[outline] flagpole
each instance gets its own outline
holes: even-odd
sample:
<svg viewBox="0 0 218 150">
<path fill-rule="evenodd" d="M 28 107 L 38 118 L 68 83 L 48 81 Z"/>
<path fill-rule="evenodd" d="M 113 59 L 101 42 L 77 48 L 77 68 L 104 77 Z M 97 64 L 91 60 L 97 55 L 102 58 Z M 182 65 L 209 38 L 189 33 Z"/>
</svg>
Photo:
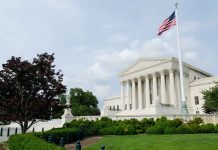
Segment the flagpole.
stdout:
<svg viewBox="0 0 218 150">
<path fill-rule="evenodd" d="M 181 47 L 180 43 L 179 30 L 179 23 L 178 19 L 177 12 L 178 3 L 175 3 L 175 12 L 176 20 L 177 36 L 178 47 L 179 53 L 179 61 L 180 77 L 180 87 L 181 91 L 180 89 L 181 93 L 181 113 L 184 114 L 188 114 L 187 108 L 185 95 L 184 90 L 184 78 L 183 71 L 182 56 Z"/>
</svg>

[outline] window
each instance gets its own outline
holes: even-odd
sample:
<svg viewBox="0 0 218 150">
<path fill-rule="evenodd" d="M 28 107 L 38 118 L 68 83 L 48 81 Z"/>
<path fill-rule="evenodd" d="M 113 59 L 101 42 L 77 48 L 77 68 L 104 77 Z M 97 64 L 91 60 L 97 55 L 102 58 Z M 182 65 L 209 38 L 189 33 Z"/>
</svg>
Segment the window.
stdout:
<svg viewBox="0 0 218 150">
<path fill-rule="evenodd" d="M 113 110 L 115 110 L 115 106 L 113 106 Z"/>
<path fill-rule="evenodd" d="M 199 105 L 199 97 L 197 96 L 194 97 L 195 101 L 195 105 Z"/>
<path fill-rule="evenodd" d="M 132 104 L 130 104 L 130 109 L 132 109 Z"/>
<path fill-rule="evenodd" d="M 119 110 L 119 105 L 117 105 L 117 110 Z"/>
<path fill-rule="evenodd" d="M 127 110 L 127 104 L 125 104 L 125 110 Z"/>
<path fill-rule="evenodd" d="M 196 76 L 194 76 L 194 80 L 196 80 Z"/>
<path fill-rule="evenodd" d="M 110 105 L 109 110 L 111 110 L 111 106 Z"/>
<path fill-rule="evenodd" d="M 196 114 L 199 114 L 199 111 L 196 111 Z"/>
</svg>

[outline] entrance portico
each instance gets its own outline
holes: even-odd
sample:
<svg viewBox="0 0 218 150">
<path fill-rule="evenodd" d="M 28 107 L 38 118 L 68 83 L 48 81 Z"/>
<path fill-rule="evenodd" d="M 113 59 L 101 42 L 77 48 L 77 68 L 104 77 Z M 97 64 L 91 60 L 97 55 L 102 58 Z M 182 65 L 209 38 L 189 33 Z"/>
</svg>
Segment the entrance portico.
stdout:
<svg viewBox="0 0 218 150">
<path fill-rule="evenodd" d="M 151 114 L 156 113 L 156 108 L 160 109 L 161 107 L 165 109 L 170 112 L 170 109 L 176 110 L 179 112 L 181 102 L 180 101 L 180 91 L 179 87 L 180 83 L 179 78 L 179 71 L 176 62 L 171 61 L 161 59 L 163 60 L 157 60 L 146 62 L 141 62 L 132 66 L 120 75 L 121 91 L 121 100 L 123 105 L 123 109 L 125 114 L 128 112 L 133 113 L 137 111 L 144 114 Z M 143 65 L 143 68 L 139 68 Z M 152 65 L 152 71 L 150 68 Z M 133 70 L 139 70 L 136 72 Z"/>
<path fill-rule="evenodd" d="M 144 58 L 140 59 L 134 64 L 129 67 L 121 73 L 119 77 L 120 81 L 121 89 L 120 95 L 115 97 L 110 97 L 104 101 L 104 105 L 102 111 L 104 115 L 113 116 L 141 116 L 148 115 L 146 116 L 167 115 L 174 115 L 181 114 L 181 103 L 179 66 L 178 59 L 171 57 L 166 58 Z M 190 113 L 204 113 L 201 109 L 203 102 L 194 103 L 200 98 L 202 102 L 202 97 L 200 89 L 207 88 L 213 85 L 211 82 L 216 78 L 211 78 L 212 75 L 206 72 L 187 63 L 183 63 L 184 86 L 184 90 L 188 111 Z M 122 109 L 114 109 L 116 108 L 120 108 Z"/>
</svg>

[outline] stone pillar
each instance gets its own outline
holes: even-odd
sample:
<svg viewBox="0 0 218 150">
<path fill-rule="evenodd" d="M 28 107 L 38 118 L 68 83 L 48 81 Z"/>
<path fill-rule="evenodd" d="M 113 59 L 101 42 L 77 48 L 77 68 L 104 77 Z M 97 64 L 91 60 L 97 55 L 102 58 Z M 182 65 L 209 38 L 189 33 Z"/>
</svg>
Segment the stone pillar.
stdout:
<svg viewBox="0 0 218 150">
<path fill-rule="evenodd" d="M 176 72 L 175 75 L 175 79 L 177 92 L 175 93 L 177 93 L 176 100 L 176 106 L 180 108 L 181 108 L 181 96 L 180 87 L 180 83 L 179 72 Z"/>
<path fill-rule="evenodd" d="M 174 73 L 172 69 L 169 70 L 169 75 L 170 89 L 170 104 L 173 104 L 175 107 L 175 100 L 176 102 L 175 93 L 175 86 L 174 77 Z"/>
<path fill-rule="evenodd" d="M 167 103 L 166 98 L 166 85 L 164 71 L 162 71 L 160 72 L 161 76 L 161 103 L 166 104 Z"/>
<path fill-rule="evenodd" d="M 136 84 L 135 86 L 136 82 L 135 84 L 135 79 L 132 79 L 132 109 L 135 110 L 136 110 Z"/>
<path fill-rule="evenodd" d="M 156 101 L 157 95 L 157 81 L 156 74 L 153 74 L 153 98 L 152 105 L 154 101 L 155 99 Z"/>
<path fill-rule="evenodd" d="M 142 94 L 142 82 L 140 76 L 138 79 L 138 107 L 141 111 L 143 109 L 143 105 Z"/>
<path fill-rule="evenodd" d="M 146 108 L 148 108 L 150 104 L 150 93 L 149 80 L 148 76 L 146 76 L 145 79 L 145 89 L 146 101 L 146 105 L 145 103 Z"/>
<path fill-rule="evenodd" d="M 73 116 L 71 112 L 71 107 L 70 98 L 70 94 L 66 94 L 66 105 L 65 103 L 66 108 L 64 110 L 64 114 L 62 116 L 62 122 L 63 124 L 67 122 L 71 122 L 73 120 Z"/>
<path fill-rule="evenodd" d="M 125 99 L 124 86 L 124 81 L 121 81 L 121 99 L 122 105 L 122 109 L 125 110 Z"/>
<path fill-rule="evenodd" d="M 126 95 L 127 99 L 127 110 L 130 110 L 130 85 L 129 81 L 126 82 L 127 88 L 127 97 Z"/>
</svg>

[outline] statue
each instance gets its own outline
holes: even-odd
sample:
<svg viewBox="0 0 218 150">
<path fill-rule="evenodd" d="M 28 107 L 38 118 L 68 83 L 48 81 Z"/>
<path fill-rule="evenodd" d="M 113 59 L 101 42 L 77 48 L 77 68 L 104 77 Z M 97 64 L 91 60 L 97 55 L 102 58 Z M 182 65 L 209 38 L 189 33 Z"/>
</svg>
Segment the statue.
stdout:
<svg viewBox="0 0 218 150">
<path fill-rule="evenodd" d="M 66 105 L 65 103 L 66 109 L 65 107 L 64 114 L 62 116 L 62 122 L 64 125 L 65 122 L 69 122 L 73 120 L 73 116 L 71 112 L 71 107 L 70 98 L 70 94 L 66 94 Z"/>
</svg>

